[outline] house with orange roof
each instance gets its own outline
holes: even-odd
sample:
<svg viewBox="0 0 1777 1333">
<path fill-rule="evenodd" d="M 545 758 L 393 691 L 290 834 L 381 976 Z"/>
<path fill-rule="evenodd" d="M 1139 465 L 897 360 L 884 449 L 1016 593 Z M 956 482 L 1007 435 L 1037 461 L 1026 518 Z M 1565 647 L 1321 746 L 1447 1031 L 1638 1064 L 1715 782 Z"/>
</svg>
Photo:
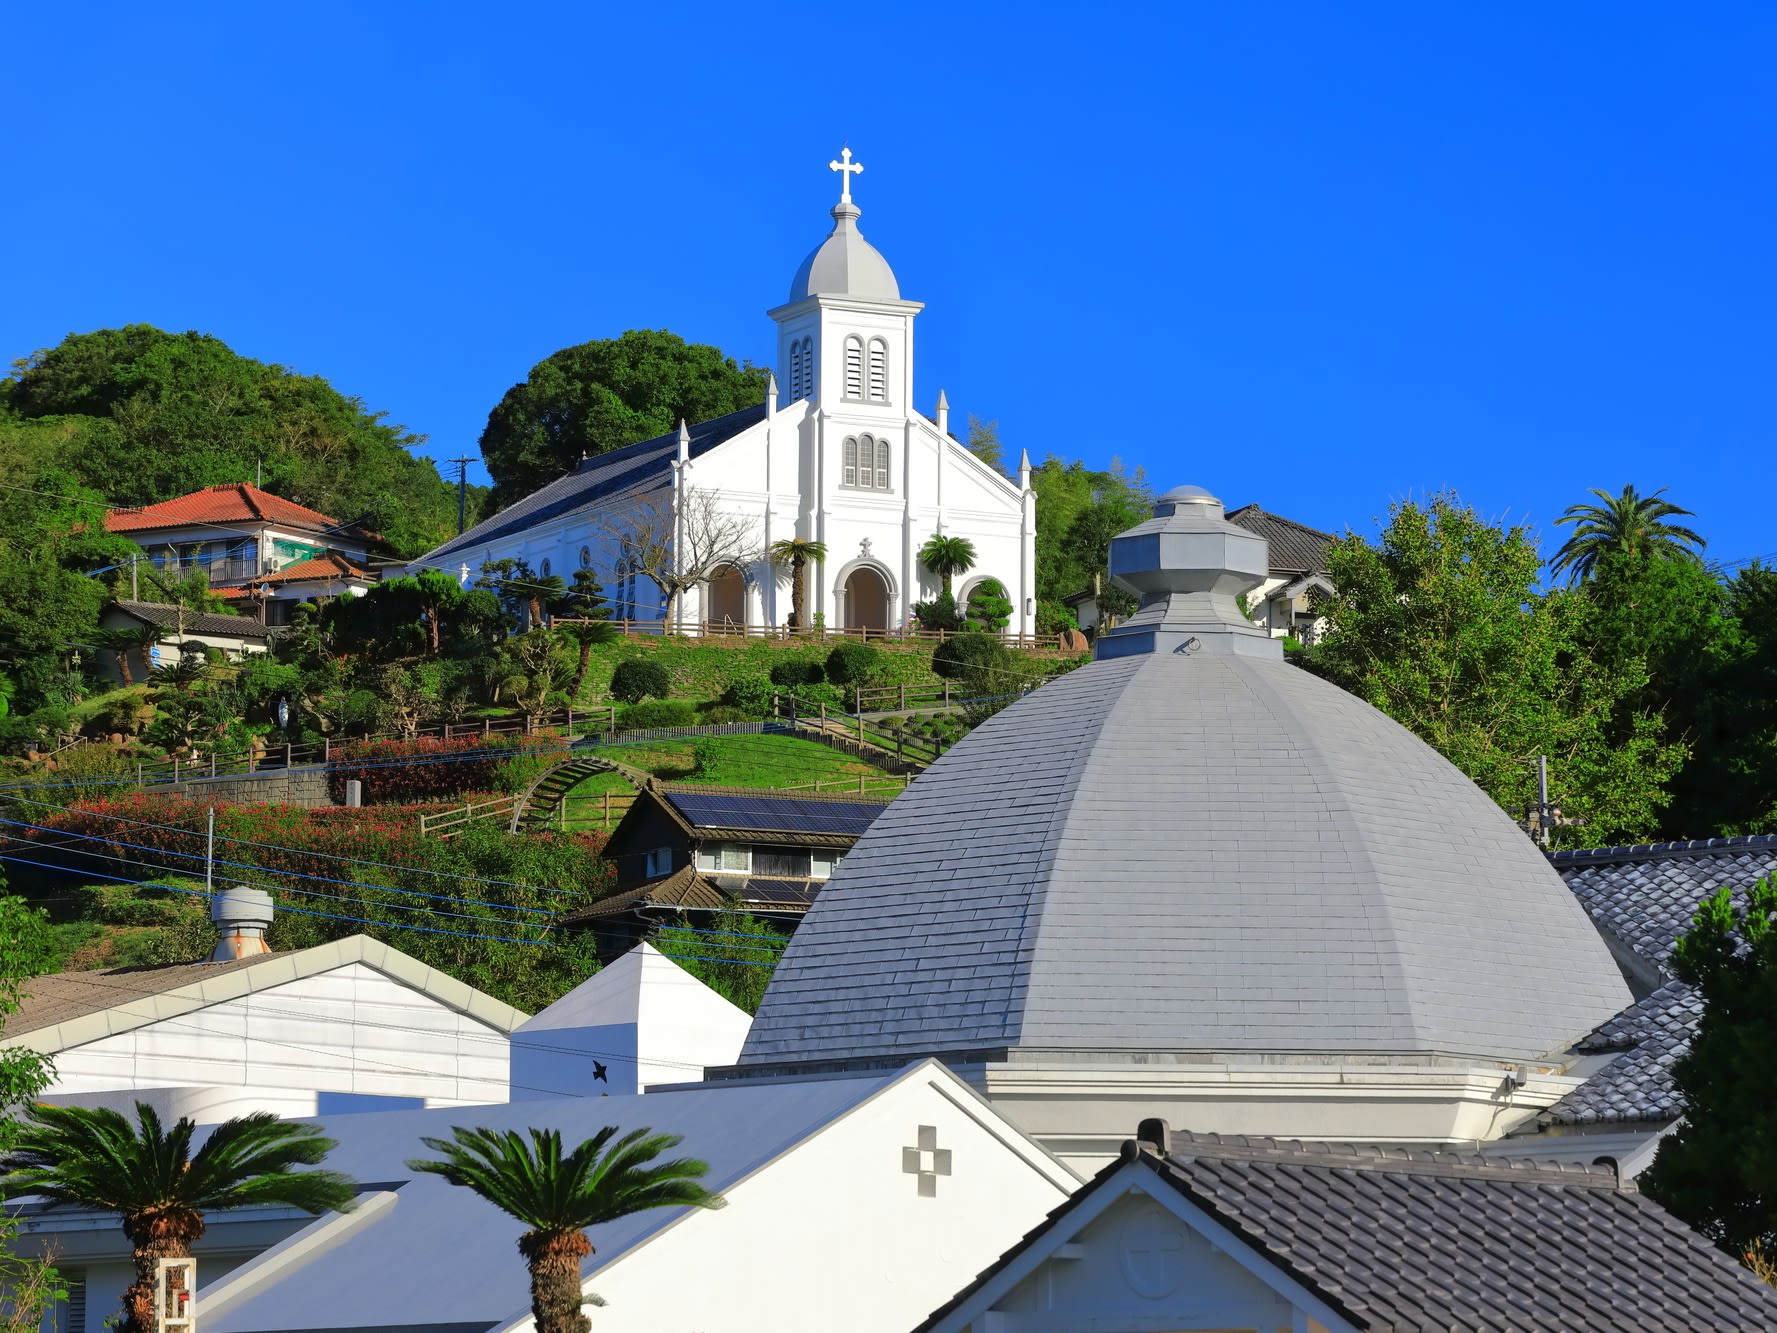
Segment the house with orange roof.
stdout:
<svg viewBox="0 0 1777 1333">
<path fill-rule="evenodd" d="M 369 553 L 381 540 L 375 533 L 244 483 L 211 486 L 155 505 L 113 509 L 105 517 L 106 530 L 128 537 L 142 547 L 155 575 L 165 583 L 183 578 L 194 568 L 205 570 L 211 589 L 228 600 L 232 608 L 269 626 L 287 623 L 292 605 L 326 596 L 363 595 L 376 580 L 368 566 Z"/>
</svg>

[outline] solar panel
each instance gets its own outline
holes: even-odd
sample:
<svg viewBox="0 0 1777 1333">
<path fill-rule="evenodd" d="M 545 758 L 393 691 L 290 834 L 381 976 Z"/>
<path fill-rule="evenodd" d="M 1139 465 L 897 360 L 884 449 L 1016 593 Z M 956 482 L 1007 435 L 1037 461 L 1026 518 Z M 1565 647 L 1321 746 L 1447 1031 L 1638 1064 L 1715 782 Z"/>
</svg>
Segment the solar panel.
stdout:
<svg viewBox="0 0 1777 1333">
<path fill-rule="evenodd" d="M 694 826 L 730 828 L 777 832 L 861 836 L 884 810 L 887 804 L 830 801 L 780 797 L 698 793 L 675 791 L 667 796 L 684 818 Z"/>
</svg>

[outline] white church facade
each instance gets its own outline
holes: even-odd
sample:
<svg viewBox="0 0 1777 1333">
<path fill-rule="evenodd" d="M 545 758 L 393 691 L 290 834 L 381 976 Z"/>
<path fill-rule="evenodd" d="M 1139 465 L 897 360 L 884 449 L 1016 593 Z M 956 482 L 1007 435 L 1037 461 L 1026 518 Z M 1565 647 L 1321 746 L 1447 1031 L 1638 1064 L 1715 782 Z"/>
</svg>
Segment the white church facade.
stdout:
<svg viewBox="0 0 1777 1333">
<path fill-rule="evenodd" d="M 955 583 L 959 605 L 986 578 L 999 580 L 1014 608 L 1007 633 L 1032 634 L 1035 615 L 1035 507 L 1026 458 L 1014 482 L 987 465 L 951 436 L 944 393 L 930 418 L 914 408 L 914 322 L 923 304 L 903 299 L 890 264 L 860 235 L 850 185 L 861 168 L 846 151 L 833 166 L 844 182 L 831 233 L 798 268 L 786 302 L 768 313 L 777 325 L 777 370 L 761 405 L 583 461 L 578 468 L 429 553 L 412 567 L 446 569 L 468 580 L 489 560 L 522 559 L 537 573 L 570 577 L 580 567 L 597 571 L 620 620 L 672 621 L 674 628 L 762 631 L 792 622 L 791 572 L 769 553 L 786 538 L 820 543 L 827 555 L 804 570 L 808 625 L 890 632 L 911 627 L 915 603 L 937 596 L 942 581 L 918 561 L 918 550 L 934 535 L 967 538 L 976 548 L 976 566 Z M 675 600 L 640 568 L 628 532 L 650 528 L 670 539 L 678 570 L 702 575 Z"/>
</svg>

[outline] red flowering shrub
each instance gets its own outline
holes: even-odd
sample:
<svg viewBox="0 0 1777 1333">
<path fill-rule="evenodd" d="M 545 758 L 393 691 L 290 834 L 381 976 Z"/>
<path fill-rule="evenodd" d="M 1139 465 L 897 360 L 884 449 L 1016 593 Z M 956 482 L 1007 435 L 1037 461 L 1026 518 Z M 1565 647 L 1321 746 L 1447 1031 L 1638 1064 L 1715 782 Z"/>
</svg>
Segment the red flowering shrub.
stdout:
<svg viewBox="0 0 1777 1333">
<path fill-rule="evenodd" d="M 541 761 L 566 756 L 566 745 L 557 735 L 545 734 L 525 738 L 469 736 L 452 739 L 372 740 L 345 743 L 336 748 L 328 776 L 330 797 L 337 803 L 344 803 L 347 780 L 360 780 L 365 805 L 420 802 L 458 797 L 468 793 L 511 790 L 508 769 L 534 767 Z"/>
</svg>

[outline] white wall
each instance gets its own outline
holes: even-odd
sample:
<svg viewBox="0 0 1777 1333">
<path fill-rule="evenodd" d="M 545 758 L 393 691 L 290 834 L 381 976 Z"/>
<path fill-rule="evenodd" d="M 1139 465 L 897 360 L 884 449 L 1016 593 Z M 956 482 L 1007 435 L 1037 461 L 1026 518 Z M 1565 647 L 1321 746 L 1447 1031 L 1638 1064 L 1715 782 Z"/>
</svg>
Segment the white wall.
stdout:
<svg viewBox="0 0 1777 1333">
<path fill-rule="evenodd" d="M 503 1033 L 359 962 L 350 964 L 64 1050 L 55 1056 L 56 1079 L 51 1096 L 149 1088 L 235 1088 L 265 1095 L 272 1110 L 307 1104 L 311 1113 L 317 1091 L 422 1098 L 427 1106 L 505 1102 L 508 1088 L 508 1037 Z M 241 1111 L 238 1103 L 222 1117 Z"/>
</svg>

